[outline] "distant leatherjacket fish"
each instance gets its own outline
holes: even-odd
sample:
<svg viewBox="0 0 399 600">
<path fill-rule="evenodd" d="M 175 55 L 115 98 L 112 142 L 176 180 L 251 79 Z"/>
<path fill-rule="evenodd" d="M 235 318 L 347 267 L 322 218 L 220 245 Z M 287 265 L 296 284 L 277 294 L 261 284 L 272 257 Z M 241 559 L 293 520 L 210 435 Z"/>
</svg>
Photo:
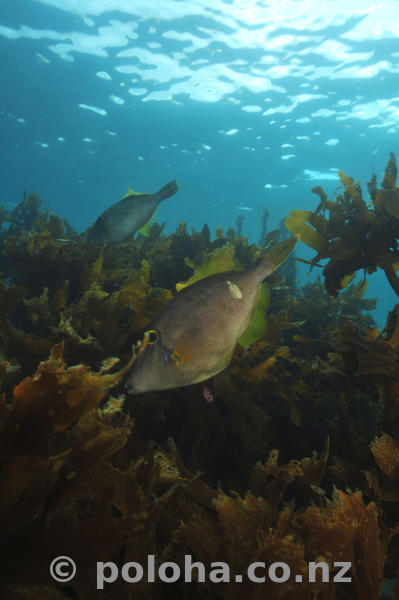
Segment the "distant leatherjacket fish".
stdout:
<svg viewBox="0 0 399 600">
<path fill-rule="evenodd" d="M 136 231 L 141 230 L 149 221 L 153 215 L 159 203 L 163 200 L 175 194 L 179 189 L 177 179 L 164 186 L 161 190 L 154 194 L 143 194 L 137 193 L 130 189 L 122 200 L 114 204 L 99 216 L 88 236 L 88 242 L 92 244 L 117 244 L 126 242 L 133 238 Z"/>
</svg>

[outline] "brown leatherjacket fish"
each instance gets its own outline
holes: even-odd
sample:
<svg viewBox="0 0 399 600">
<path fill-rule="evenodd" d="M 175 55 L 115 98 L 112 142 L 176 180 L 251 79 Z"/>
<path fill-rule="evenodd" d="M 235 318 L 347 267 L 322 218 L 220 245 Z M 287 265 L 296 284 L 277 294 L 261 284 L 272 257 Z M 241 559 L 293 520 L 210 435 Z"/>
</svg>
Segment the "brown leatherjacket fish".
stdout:
<svg viewBox="0 0 399 600">
<path fill-rule="evenodd" d="M 200 269 L 175 296 L 154 318 L 149 324 L 143 340 L 134 349 L 135 361 L 129 374 L 126 387 L 131 394 L 171 389 L 204 381 L 228 367 L 237 342 L 246 347 L 262 338 L 267 328 L 266 310 L 269 297 L 268 286 L 263 282 L 278 266 L 284 262 L 297 243 L 299 236 L 294 236 L 275 247 L 248 269 L 242 271 L 242 266 L 237 266 L 236 270 L 214 274 L 217 269 L 212 269 L 212 261 Z"/>
</svg>

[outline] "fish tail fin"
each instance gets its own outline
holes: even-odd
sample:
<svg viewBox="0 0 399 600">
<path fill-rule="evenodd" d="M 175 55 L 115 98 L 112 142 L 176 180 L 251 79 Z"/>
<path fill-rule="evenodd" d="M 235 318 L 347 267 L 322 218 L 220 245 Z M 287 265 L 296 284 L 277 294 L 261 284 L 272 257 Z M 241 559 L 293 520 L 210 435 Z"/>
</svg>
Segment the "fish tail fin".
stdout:
<svg viewBox="0 0 399 600">
<path fill-rule="evenodd" d="M 176 194 L 179 189 L 178 182 L 177 180 L 172 180 L 174 181 L 170 182 L 163 187 L 160 191 L 160 195 L 161 195 L 163 200 L 175 194 Z"/>
<path fill-rule="evenodd" d="M 267 258 L 269 260 L 273 263 L 273 271 L 279 267 L 288 257 L 291 252 L 299 240 L 300 236 L 301 235 L 297 234 L 282 242 L 270 250 L 265 254 L 263 258 Z"/>
</svg>

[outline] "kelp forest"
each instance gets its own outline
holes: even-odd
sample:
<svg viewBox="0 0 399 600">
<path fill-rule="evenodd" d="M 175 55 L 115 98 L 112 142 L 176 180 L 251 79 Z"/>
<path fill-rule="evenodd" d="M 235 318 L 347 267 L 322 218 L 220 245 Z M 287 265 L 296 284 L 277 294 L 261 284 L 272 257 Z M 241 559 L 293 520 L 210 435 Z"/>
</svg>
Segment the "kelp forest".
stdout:
<svg viewBox="0 0 399 600">
<path fill-rule="evenodd" d="M 181 221 L 176 233 L 163 234 L 164 224 L 154 223 L 148 233 L 126 243 L 101 246 L 87 243 L 89 230 L 79 235 L 63 218 L 43 209 L 38 193 L 26 193 L 12 212 L 0 207 L 0 596 L 1 600 L 187 600 L 289 600 L 378 600 L 381 596 L 399 598 L 399 584 L 395 584 L 399 563 L 399 303 L 388 313 L 385 328 L 378 329 L 370 313 L 377 301 L 363 298 L 375 270 L 384 270 L 387 282 L 399 296 L 399 192 L 395 157 L 392 152 L 382 182 L 373 175 L 364 194 L 359 183 L 340 171 L 341 184 L 330 200 L 320 186 L 311 190 L 321 198 L 315 211 L 294 210 L 277 230 L 267 231 L 267 208 L 264 213 L 262 237 L 256 245 L 242 235 L 242 217 L 234 228 L 196 231 Z M 152 318 L 178 293 L 175 288 L 216 255 L 249 265 L 291 234 L 301 234 L 294 252 L 267 280 L 271 288 L 267 331 L 261 340 L 246 348 L 237 344 L 229 367 L 205 382 L 170 390 L 133 395 L 126 393 L 126 379 Z M 143 566 L 143 578 L 130 583 L 119 575 L 97 590 L 96 563 L 110 561 L 120 568 L 130 561 Z M 77 575 L 65 585 L 52 579 L 49 565 L 58 556 L 73 558 Z M 296 268 L 303 242 L 316 252 L 308 267 L 319 274 L 305 285 L 297 279 Z M 274 562 L 287 564 L 291 575 L 283 584 L 267 577 L 268 569 Z M 181 576 L 167 583 L 155 574 L 168 561 L 180 566 Z M 184 581 L 185 556 L 205 565 L 205 582 L 193 568 L 191 581 Z M 228 564 L 231 578 L 209 578 L 213 562 Z M 326 562 L 330 573 L 328 581 L 318 569 L 312 581 L 308 574 L 310 562 Z M 246 572 L 255 561 L 266 565 L 256 573 L 265 580 L 254 583 Z M 342 562 L 351 563 L 349 583 L 336 577 Z M 149 573 L 148 556 L 154 556 L 155 577 Z"/>
</svg>

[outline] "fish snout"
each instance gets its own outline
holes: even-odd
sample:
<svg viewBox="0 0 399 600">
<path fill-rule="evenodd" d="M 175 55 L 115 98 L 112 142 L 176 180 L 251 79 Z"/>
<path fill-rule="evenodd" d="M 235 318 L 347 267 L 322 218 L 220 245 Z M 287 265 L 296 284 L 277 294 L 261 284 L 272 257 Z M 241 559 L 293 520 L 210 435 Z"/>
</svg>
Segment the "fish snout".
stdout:
<svg viewBox="0 0 399 600">
<path fill-rule="evenodd" d="M 140 386 L 140 381 L 138 380 L 137 375 L 137 373 L 135 377 L 131 372 L 125 384 L 125 387 L 127 391 L 127 393 L 133 395 L 145 392 L 147 390 L 144 385 L 144 390 L 142 383 Z"/>
<path fill-rule="evenodd" d="M 94 230 L 94 226 L 93 228 L 90 232 L 87 237 L 87 242 L 94 245 L 98 244 L 97 236 L 95 231 Z"/>
<path fill-rule="evenodd" d="M 132 378 L 131 378 L 126 382 L 125 387 L 126 389 L 128 394 L 134 395 L 135 394 L 140 393 Z"/>
</svg>

